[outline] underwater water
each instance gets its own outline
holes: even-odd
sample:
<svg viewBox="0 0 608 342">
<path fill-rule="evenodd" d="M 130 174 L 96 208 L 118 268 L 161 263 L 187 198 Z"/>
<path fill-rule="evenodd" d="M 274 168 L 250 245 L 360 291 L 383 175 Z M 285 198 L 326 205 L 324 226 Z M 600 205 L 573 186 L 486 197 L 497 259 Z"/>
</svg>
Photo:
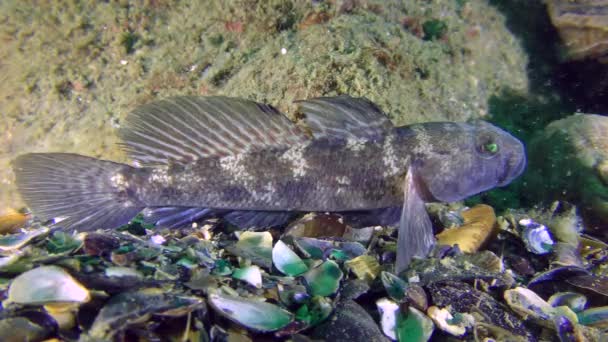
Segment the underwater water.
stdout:
<svg viewBox="0 0 608 342">
<path fill-rule="evenodd" d="M 608 2 L 601 0 L 497 0 L 153 1 L 0 2 L 0 115 L 0 340 L 245 340 L 389 340 L 602 341 L 608 339 L 608 188 L 607 53 Z"/>
</svg>

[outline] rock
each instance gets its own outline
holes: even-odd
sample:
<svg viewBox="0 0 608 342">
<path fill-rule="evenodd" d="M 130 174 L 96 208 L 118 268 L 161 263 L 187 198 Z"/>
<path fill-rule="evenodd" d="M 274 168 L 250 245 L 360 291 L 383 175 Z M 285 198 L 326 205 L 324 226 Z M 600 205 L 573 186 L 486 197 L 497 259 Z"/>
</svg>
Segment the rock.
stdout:
<svg viewBox="0 0 608 342">
<path fill-rule="evenodd" d="M 584 212 L 598 218 L 603 222 L 608 222 L 608 117 L 591 114 L 577 114 L 553 122 L 546 127 L 544 131 L 533 139 L 528 150 L 529 154 L 529 168 L 533 172 L 528 179 L 528 189 L 540 199 L 548 201 L 555 199 L 562 199 L 577 204 L 581 204 Z"/>
<path fill-rule="evenodd" d="M 603 63 L 608 63 L 608 0 L 546 0 L 547 9 L 552 22 L 558 31 L 563 43 L 568 51 L 567 57 L 572 60 L 589 59 L 596 59 Z"/>
<path fill-rule="evenodd" d="M 380 330 L 378 325 L 366 311 L 362 307 L 352 300 L 345 300 L 338 303 L 333 315 L 329 317 L 327 321 L 318 326 L 312 331 L 311 336 L 313 339 L 317 338 L 329 341 L 347 341 L 354 342 L 389 341 Z"/>
</svg>

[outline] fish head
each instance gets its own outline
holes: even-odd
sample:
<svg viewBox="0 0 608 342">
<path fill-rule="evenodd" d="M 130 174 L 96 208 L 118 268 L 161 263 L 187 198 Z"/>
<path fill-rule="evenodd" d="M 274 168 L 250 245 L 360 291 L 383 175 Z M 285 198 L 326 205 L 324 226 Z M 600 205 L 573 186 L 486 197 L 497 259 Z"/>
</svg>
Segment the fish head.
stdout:
<svg viewBox="0 0 608 342">
<path fill-rule="evenodd" d="M 429 123 L 417 125 L 413 130 L 416 137 L 417 145 L 414 149 L 420 153 L 414 153 L 412 164 L 416 172 L 417 182 L 428 200 L 433 200 L 447 202 L 457 201 L 490 189 L 506 185 L 523 173 L 526 165 L 526 158 L 524 144 L 519 140 L 507 132 L 485 121 L 479 121 L 474 123 Z"/>
</svg>

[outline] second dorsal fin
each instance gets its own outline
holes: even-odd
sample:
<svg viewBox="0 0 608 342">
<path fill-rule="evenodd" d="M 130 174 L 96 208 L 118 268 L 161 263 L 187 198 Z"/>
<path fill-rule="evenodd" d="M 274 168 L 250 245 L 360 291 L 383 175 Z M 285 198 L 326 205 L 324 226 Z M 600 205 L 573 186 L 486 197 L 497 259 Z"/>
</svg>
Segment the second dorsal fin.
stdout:
<svg viewBox="0 0 608 342">
<path fill-rule="evenodd" d="M 271 106 L 244 99 L 217 96 L 205 97 L 184 96 L 171 98 L 150 103 L 137 108 L 127 116 L 125 126 L 120 133 L 123 140 L 123 145 L 133 159 L 145 165 L 156 164 L 183 163 L 206 157 L 234 155 L 248 150 L 271 146 L 281 147 L 305 142 L 308 138 L 296 125 Z"/>
<path fill-rule="evenodd" d="M 343 139 L 357 139 L 370 140 L 381 139 L 387 131 L 391 130 L 394 126 L 386 115 L 372 102 L 364 98 L 355 98 L 343 95 L 336 97 L 322 97 L 308 100 L 300 101 L 300 110 L 304 117 L 304 121 L 311 130 L 315 138 L 321 137 Z"/>
</svg>

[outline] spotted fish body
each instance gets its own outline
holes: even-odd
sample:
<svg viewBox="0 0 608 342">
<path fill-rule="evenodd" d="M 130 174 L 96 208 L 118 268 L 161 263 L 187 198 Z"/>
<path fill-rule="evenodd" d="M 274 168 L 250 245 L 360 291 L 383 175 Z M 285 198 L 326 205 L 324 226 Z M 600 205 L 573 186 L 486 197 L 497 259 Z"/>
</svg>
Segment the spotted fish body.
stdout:
<svg viewBox="0 0 608 342">
<path fill-rule="evenodd" d="M 161 225 L 173 226 L 211 215 L 221 216 L 241 226 L 270 226 L 284 223 L 295 212 L 323 211 L 340 212 L 354 227 L 369 224 L 399 224 L 398 270 L 404 269 L 413 256 L 424 256 L 433 244 L 432 228 L 424 207 L 424 201 L 455 201 L 494 187 L 505 185 L 520 174 L 526 165 L 523 145 L 511 135 L 487 123 L 429 123 L 395 128 L 377 106 L 367 100 L 342 97 L 321 98 L 300 102 L 303 121 L 295 125 L 272 107 L 246 100 L 221 97 L 179 97 L 144 105 L 129 115 L 121 134 L 125 148 L 141 168 L 72 154 L 29 154 L 17 158 L 14 164 L 19 188 L 25 200 L 37 215 L 44 218 L 64 217 L 60 224 L 69 229 L 112 228 L 126 223 L 142 210 L 149 220 Z"/>
<path fill-rule="evenodd" d="M 382 142 L 367 142 L 348 147 L 346 142 L 336 142 L 320 138 L 299 146 L 278 148 L 218 158 L 202 159 L 185 167 L 173 165 L 167 168 L 151 170 L 141 169 L 137 177 L 137 187 L 145 190 L 141 192 L 141 200 L 153 206 L 174 205 L 192 205 L 227 209 L 281 211 L 334 211 L 374 209 L 398 205 L 402 198 L 402 184 L 408 158 L 399 158 L 396 162 L 402 167 L 396 171 L 385 170 L 383 161 L 384 147 Z"/>
</svg>

